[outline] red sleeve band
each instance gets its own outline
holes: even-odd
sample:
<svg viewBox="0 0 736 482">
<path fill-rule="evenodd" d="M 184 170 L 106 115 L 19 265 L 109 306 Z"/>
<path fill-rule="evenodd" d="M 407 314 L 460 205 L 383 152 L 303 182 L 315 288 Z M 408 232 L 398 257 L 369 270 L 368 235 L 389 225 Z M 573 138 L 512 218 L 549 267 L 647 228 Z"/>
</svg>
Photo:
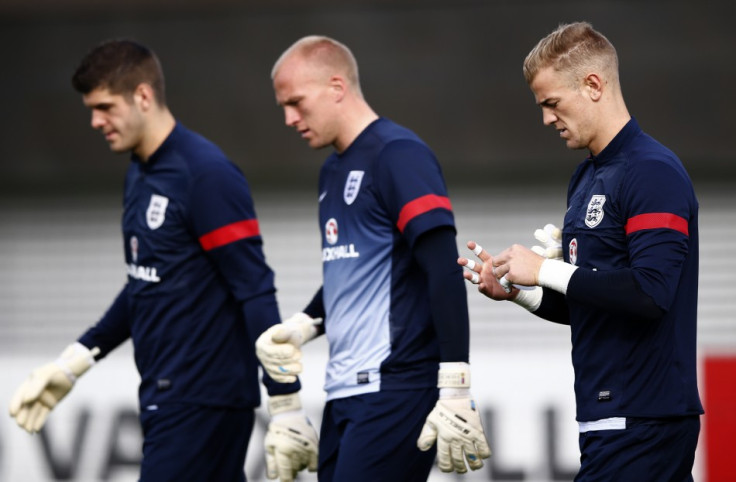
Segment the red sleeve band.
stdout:
<svg viewBox="0 0 736 482">
<path fill-rule="evenodd" d="M 656 229 L 660 228 L 671 229 L 682 233 L 687 236 L 689 235 L 688 222 L 685 218 L 669 213 L 647 213 L 632 217 L 627 222 L 625 226 L 626 236 L 638 231 L 648 229 Z"/>
<path fill-rule="evenodd" d="M 257 219 L 253 219 L 236 222 L 216 229 L 200 237 L 199 241 L 203 249 L 207 251 L 246 238 L 260 235 L 259 227 Z"/>
<path fill-rule="evenodd" d="M 397 227 L 402 234 L 406 225 L 406 224 L 417 216 L 434 209 L 440 208 L 450 210 L 451 212 L 452 208 L 449 198 L 445 196 L 431 195 L 425 195 L 411 201 L 406 204 L 401 210 L 397 223 Z"/>
</svg>

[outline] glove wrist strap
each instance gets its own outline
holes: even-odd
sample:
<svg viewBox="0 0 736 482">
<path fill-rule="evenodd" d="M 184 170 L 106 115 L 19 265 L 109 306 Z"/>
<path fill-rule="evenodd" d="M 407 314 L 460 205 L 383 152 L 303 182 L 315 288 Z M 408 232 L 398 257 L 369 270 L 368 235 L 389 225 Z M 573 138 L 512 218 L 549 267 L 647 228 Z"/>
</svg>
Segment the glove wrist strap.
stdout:
<svg viewBox="0 0 736 482">
<path fill-rule="evenodd" d="M 91 350 L 79 342 L 75 342 L 66 348 L 55 362 L 58 367 L 65 373 L 70 382 L 74 383 L 78 377 L 85 373 L 87 370 L 95 364 L 94 356 L 101 351 L 96 347 Z"/>
<path fill-rule="evenodd" d="M 298 391 L 293 393 L 284 395 L 277 395 L 271 396 L 268 400 L 268 411 L 271 417 L 287 412 L 301 411 L 302 407 Z"/>
<path fill-rule="evenodd" d="M 468 388 L 441 388 L 439 391 L 439 400 L 463 399 L 471 398 L 470 389 Z"/>
<path fill-rule="evenodd" d="M 468 363 L 462 362 L 446 362 L 440 364 L 438 375 L 438 386 L 440 389 L 447 388 L 470 388 L 470 367 Z"/>
</svg>

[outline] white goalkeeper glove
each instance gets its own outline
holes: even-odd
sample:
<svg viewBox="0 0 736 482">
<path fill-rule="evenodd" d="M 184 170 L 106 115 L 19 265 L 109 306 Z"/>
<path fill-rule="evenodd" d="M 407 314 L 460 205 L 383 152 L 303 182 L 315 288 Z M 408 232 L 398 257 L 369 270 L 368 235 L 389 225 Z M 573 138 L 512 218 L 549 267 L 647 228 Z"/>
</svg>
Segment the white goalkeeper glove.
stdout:
<svg viewBox="0 0 736 482">
<path fill-rule="evenodd" d="M 301 345 L 314 338 L 317 333 L 317 325 L 322 321 L 321 317 L 314 319 L 304 313 L 297 313 L 281 323 L 272 326 L 261 334 L 256 341 L 256 354 L 262 365 L 271 378 L 278 382 L 289 383 L 296 381 L 296 375 L 302 372 L 301 357 Z"/>
<path fill-rule="evenodd" d="M 440 363 L 438 386 L 440 390 L 439 400 L 427 419 L 417 442 L 418 449 L 428 451 L 436 441 L 438 466 L 441 471 L 463 473 L 467 472 L 465 460 L 473 471 L 483 467 L 482 459 L 490 457 L 491 451 L 486 440 L 478 408 L 469 391 L 470 383 L 469 364 L 461 362 Z"/>
<path fill-rule="evenodd" d="M 283 482 L 289 482 L 293 481 L 297 473 L 305 468 L 312 472 L 316 471 L 318 466 L 318 437 L 316 431 L 303 411 L 298 392 L 286 395 L 276 395 L 269 398 L 268 403 L 268 408 L 271 419 L 265 439 L 265 446 L 267 473 L 267 479 L 274 479 L 278 478 Z"/>
<path fill-rule="evenodd" d="M 554 259 L 559 260 L 563 258 L 561 245 L 562 237 L 562 232 L 559 228 L 552 224 L 548 224 L 543 227 L 545 228 L 535 230 L 534 236 L 543 246 L 536 245 L 531 248 L 535 253 L 548 259 Z"/>
<path fill-rule="evenodd" d="M 73 386 L 77 378 L 84 374 L 95 362 L 94 357 L 101 351 L 96 347 L 90 350 L 80 343 L 76 342 L 65 349 L 57 360 L 42 366 L 33 371 L 16 391 L 11 400 L 9 412 L 11 417 L 15 418 L 18 425 L 30 433 L 35 433 L 41 430 L 50 412 L 67 394 Z"/>
</svg>

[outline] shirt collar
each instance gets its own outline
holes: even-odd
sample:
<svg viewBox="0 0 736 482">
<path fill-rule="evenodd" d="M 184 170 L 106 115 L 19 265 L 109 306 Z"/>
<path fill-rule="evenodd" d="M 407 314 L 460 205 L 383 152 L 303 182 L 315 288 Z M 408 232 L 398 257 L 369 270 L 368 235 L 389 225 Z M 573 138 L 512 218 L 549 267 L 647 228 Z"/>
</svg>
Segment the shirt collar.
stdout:
<svg viewBox="0 0 736 482">
<path fill-rule="evenodd" d="M 641 133 L 641 129 L 638 124 L 635 118 L 633 116 L 627 123 L 600 153 L 596 156 L 591 154 L 589 158 L 594 161 L 599 162 L 604 162 L 613 158 L 627 145 L 628 145 L 632 138 Z"/>
<path fill-rule="evenodd" d="M 154 164 L 158 158 L 162 156 L 176 144 L 176 139 L 180 137 L 185 128 L 177 122 L 174 127 L 174 128 L 164 141 L 153 153 L 145 163 L 138 155 L 131 153 L 131 161 L 138 163 L 142 166 L 150 166 Z"/>
</svg>

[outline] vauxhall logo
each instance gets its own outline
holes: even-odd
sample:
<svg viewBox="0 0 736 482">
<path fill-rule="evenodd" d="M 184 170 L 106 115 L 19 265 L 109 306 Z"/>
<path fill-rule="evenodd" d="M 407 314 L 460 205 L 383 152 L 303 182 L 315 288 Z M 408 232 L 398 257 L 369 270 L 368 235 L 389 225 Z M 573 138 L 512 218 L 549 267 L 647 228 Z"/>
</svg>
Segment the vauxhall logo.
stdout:
<svg viewBox="0 0 736 482">
<path fill-rule="evenodd" d="M 129 242 L 131 263 L 127 264 L 127 273 L 131 278 L 144 281 L 156 283 L 160 282 L 161 280 L 157 273 L 157 269 L 154 267 L 141 266 L 137 265 L 139 253 L 139 239 L 135 236 L 131 236 Z"/>
<path fill-rule="evenodd" d="M 353 243 L 342 245 L 337 245 L 339 232 L 337 220 L 335 218 L 331 218 L 325 223 L 324 232 L 324 237 L 327 244 L 331 245 L 331 246 L 323 248 L 322 257 L 323 262 L 327 262 L 347 258 L 356 258 L 360 256 L 360 252 L 357 252 Z"/>
</svg>

